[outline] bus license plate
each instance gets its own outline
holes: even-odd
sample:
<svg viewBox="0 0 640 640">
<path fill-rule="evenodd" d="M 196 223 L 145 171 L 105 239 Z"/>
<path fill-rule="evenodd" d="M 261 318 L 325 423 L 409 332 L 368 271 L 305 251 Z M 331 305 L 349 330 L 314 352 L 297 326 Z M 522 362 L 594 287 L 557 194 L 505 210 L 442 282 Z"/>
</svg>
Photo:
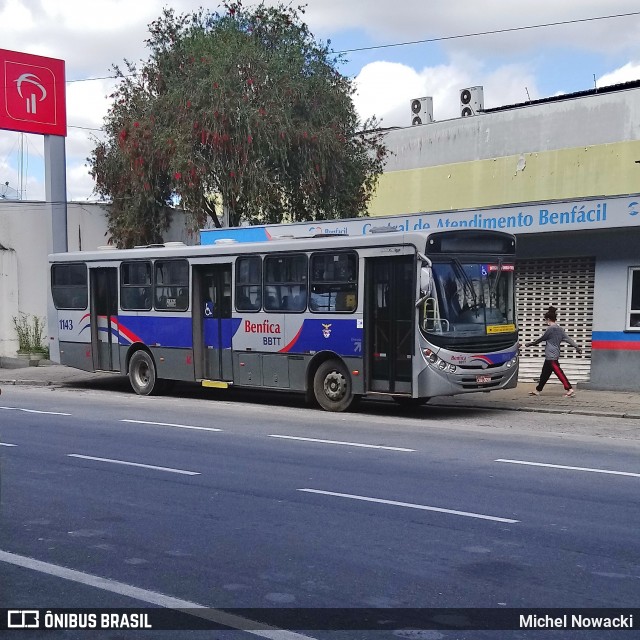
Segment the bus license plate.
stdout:
<svg viewBox="0 0 640 640">
<path fill-rule="evenodd" d="M 490 383 L 491 381 L 491 376 L 485 375 L 477 375 L 476 378 L 476 382 L 479 384 Z"/>
</svg>

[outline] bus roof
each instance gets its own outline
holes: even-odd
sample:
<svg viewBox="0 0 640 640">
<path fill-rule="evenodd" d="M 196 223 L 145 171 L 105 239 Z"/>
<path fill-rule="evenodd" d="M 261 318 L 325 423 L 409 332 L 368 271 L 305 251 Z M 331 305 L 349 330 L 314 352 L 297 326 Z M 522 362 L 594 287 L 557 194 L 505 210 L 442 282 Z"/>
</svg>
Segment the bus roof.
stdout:
<svg viewBox="0 0 640 640">
<path fill-rule="evenodd" d="M 128 259 L 187 257 L 219 256 L 256 253 L 273 253 L 297 251 L 316 251 L 326 249 L 341 249 L 395 245 L 412 245 L 424 251 L 430 231 L 390 231 L 362 236 L 335 235 L 315 237 L 274 237 L 270 240 L 246 243 L 226 240 L 215 244 L 203 245 L 188 245 L 181 243 L 170 243 L 125 249 L 107 247 L 92 251 L 81 251 L 53 254 L 49 255 L 49 262 L 76 261 L 107 261 Z"/>
</svg>

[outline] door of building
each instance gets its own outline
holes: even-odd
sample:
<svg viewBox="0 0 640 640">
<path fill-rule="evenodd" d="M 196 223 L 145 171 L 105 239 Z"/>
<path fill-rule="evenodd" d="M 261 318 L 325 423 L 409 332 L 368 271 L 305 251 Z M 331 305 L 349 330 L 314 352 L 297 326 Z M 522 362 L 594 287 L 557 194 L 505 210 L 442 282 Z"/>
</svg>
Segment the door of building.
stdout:
<svg viewBox="0 0 640 640">
<path fill-rule="evenodd" d="M 564 345 L 561 355 L 561 364 L 571 383 L 590 381 L 591 339 L 593 323 L 595 257 L 568 257 L 559 258 L 524 259 L 516 261 L 516 291 L 519 334 L 521 343 L 525 344 L 539 337 L 546 327 L 543 317 L 549 306 L 555 306 L 558 311 L 558 322 L 583 349 L 581 356 L 570 345 Z M 531 382 L 538 379 L 544 358 L 544 343 L 538 346 L 522 350 L 519 371 L 519 382 Z M 553 375 L 550 383 L 558 382 Z"/>
</svg>

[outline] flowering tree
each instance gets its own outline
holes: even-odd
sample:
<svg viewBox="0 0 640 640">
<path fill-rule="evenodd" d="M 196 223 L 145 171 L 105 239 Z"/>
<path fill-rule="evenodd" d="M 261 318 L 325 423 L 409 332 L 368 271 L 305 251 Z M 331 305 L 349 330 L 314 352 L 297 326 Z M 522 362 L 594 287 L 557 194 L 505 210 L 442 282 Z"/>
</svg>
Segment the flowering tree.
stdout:
<svg viewBox="0 0 640 640">
<path fill-rule="evenodd" d="M 150 58 L 138 69 L 128 62 L 126 73 L 116 69 L 121 79 L 105 122 L 107 141 L 98 143 L 89 159 L 98 194 L 113 201 L 109 222 L 110 232 L 119 245 L 126 246 L 146 241 L 157 241 L 169 223 L 166 205 L 178 202 L 193 216 L 194 227 L 202 227 L 209 217 L 219 227 L 226 212 L 229 225 L 311 220 L 358 216 L 365 211 L 387 153 L 375 119 L 360 123 L 352 102 L 354 83 L 336 71 L 340 58 L 331 54 L 328 44 L 317 43 L 301 19 L 303 8 L 258 6 L 247 10 L 239 3 L 231 3 L 220 14 L 204 11 L 178 16 L 169 8 L 150 27 Z"/>
</svg>

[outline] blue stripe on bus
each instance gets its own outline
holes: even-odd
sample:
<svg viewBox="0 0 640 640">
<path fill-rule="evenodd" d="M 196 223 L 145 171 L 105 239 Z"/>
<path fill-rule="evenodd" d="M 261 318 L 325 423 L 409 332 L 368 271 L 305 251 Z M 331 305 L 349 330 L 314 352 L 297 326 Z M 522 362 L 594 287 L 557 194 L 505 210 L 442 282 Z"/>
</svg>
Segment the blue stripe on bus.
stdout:
<svg viewBox="0 0 640 640">
<path fill-rule="evenodd" d="M 135 334 L 143 343 L 151 346 L 156 345 L 172 348 L 193 348 L 192 333 L 192 321 L 189 315 L 179 317 L 175 316 L 128 316 L 118 315 L 119 325 L 125 330 L 120 332 L 119 341 L 120 345 L 129 345 L 131 342 L 125 338 L 125 331 Z"/>
<path fill-rule="evenodd" d="M 295 339 L 281 350 L 290 353 L 307 353 L 311 351 L 331 350 L 340 355 L 347 356 L 362 356 L 363 350 L 362 340 L 363 336 L 363 328 L 357 328 L 357 322 L 356 318 L 342 319 L 305 319 L 301 328 Z"/>
<path fill-rule="evenodd" d="M 241 324 L 242 318 L 226 318 L 221 320 L 221 337 L 218 332 L 218 326 L 219 319 L 215 318 L 203 318 L 204 340 L 205 347 L 208 346 L 219 349 L 231 349 L 232 345 L 232 339 Z"/>
</svg>

